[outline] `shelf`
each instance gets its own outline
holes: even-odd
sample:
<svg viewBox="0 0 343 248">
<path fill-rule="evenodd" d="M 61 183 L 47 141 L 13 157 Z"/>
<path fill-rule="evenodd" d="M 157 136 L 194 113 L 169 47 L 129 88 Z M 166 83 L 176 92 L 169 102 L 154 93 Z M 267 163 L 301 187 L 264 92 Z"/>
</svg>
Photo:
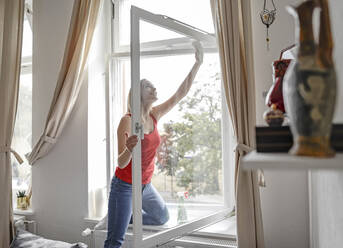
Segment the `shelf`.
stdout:
<svg viewBox="0 0 343 248">
<path fill-rule="evenodd" d="M 32 209 L 30 208 L 26 210 L 17 209 L 13 209 L 13 213 L 16 215 L 29 216 L 35 215 L 34 214 L 34 213 Z"/>
<path fill-rule="evenodd" d="M 256 151 L 252 151 L 243 158 L 242 163 L 242 168 L 246 170 L 257 169 L 262 169 L 293 170 L 306 170 L 311 169 L 334 170 L 343 169 L 343 153 L 336 153 L 336 156 L 332 158 L 321 158 L 298 156 L 293 156 L 289 154 L 285 153 L 257 153 Z"/>
</svg>

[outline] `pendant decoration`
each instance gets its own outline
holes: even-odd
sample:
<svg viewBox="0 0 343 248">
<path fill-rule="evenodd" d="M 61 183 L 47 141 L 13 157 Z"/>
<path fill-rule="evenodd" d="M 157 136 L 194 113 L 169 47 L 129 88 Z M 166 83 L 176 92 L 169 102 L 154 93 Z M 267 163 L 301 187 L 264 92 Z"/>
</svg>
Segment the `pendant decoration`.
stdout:
<svg viewBox="0 0 343 248">
<path fill-rule="evenodd" d="M 268 0 L 264 0 L 263 10 L 260 13 L 261 20 L 262 22 L 266 27 L 266 37 L 267 49 L 269 52 L 269 41 L 270 43 L 269 34 L 269 27 L 274 21 L 276 17 L 276 8 L 273 0 L 271 0 L 273 7 L 273 9 L 272 10 L 268 10 L 266 7 L 266 1 Z"/>
</svg>

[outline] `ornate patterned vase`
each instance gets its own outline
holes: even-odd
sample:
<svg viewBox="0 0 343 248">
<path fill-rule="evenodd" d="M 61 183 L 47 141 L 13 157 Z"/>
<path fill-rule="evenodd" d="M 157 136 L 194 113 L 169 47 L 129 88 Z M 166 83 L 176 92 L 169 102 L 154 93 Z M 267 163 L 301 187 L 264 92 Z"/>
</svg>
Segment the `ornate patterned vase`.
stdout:
<svg viewBox="0 0 343 248">
<path fill-rule="evenodd" d="M 288 11 L 294 16 L 297 22 L 297 28 L 296 32 L 298 49 L 298 54 L 296 60 L 292 61 L 286 73 L 283 88 L 283 92 L 286 110 L 290 120 L 290 125 L 293 136 L 294 144 L 289 153 L 296 155 L 322 157 L 333 157 L 335 153 L 331 147 L 330 140 L 331 128 L 336 99 L 336 75 L 332 55 L 332 50 L 333 46 L 328 9 L 328 5 L 326 0 L 318 0 L 316 1 L 307 1 L 294 8 L 288 6 Z M 313 10 L 317 7 L 321 8 L 320 24 L 319 45 L 315 44 L 312 25 L 312 20 Z"/>
</svg>

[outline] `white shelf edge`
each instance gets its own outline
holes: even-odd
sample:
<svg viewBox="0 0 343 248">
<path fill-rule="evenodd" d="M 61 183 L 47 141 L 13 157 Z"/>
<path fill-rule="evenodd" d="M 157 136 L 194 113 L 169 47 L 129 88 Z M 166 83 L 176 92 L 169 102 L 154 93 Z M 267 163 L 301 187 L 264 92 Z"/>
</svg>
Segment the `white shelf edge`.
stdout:
<svg viewBox="0 0 343 248">
<path fill-rule="evenodd" d="M 331 158 L 322 158 L 299 156 L 294 156 L 287 153 L 260 153 L 253 151 L 243 157 L 241 165 L 244 170 L 268 169 L 269 170 L 313 170 L 311 169 L 320 170 L 343 170 L 343 153 L 336 153 L 335 157 Z"/>
<path fill-rule="evenodd" d="M 33 210 L 31 209 L 24 210 L 18 209 L 13 209 L 13 213 L 14 215 L 27 216 L 31 216 L 35 214 Z"/>
</svg>

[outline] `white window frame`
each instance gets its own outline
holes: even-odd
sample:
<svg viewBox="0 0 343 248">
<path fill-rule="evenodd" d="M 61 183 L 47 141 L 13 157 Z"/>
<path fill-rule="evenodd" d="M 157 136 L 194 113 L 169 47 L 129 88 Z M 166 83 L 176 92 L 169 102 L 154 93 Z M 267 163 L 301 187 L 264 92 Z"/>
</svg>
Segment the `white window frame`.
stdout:
<svg viewBox="0 0 343 248">
<path fill-rule="evenodd" d="M 140 41 L 139 22 L 144 21 L 182 34 L 188 37 L 204 42 L 216 43 L 215 37 L 205 32 L 199 30 L 195 28 L 166 16 L 157 15 L 131 5 L 131 47 L 130 51 L 131 61 L 131 77 L 132 99 L 131 105 L 132 107 L 132 133 L 138 135 L 142 139 L 144 134 L 140 120 Z M 142 224 L 142 209 L 141 160 L 141 142 L 138 142 L 137 146 L 134 148 L 132 156 L 133 170 L 132 176 L 133 208 L 133 247 L 148 247 L 157 246 L 176 238 L 195 231 L 199 229 L 222 220 L 226 218 L 230 212 L 229 208 L 222 210 L 210 215 L 152 235 L 144 238 Z"/>
<path fill-rule="evenodd" d="M 109 0 L 113 3 L 111 26 L 112 27 L 111 46 L 112 53 L 109 63 L 111 82 L 118 77 L 119 67 L 119 61 L 125 60 L 130 58 L 130 46 L 124 46 L 119 44 L 119 22 L 120 0 Z M 173 39 L 154 41 L 141 43 L 139 48 L 143 50 L 140 55 L 144 57 L 164 56 L 169 55 L 190 54 L 194 54 L 194 49 L 189 47 L 189 38 L 177 38 Z M 141 221 L 141 217 L 135 216 L 139 219 L 133 222 L 137 224 L 134 227 L 135 247 L 149 247 L 157 242 L 161 243 L 161 238 L 169 240 L 175 238 L 175 229 L 182 227 L 180 235 L 184 235 L 195 230 L 193 225 L 199 225 L 203 227 L 211 222 L 217 216 L 217 212 L 205 218 L 189 223 L 161 232 L 149 237 L 143 241 Z M 226 181 L 227 180 L 234 182 L 234 166 L 232 153 L 223 152 L 223 165 L 222 167 L 224 180 L 223 181 L 223 187 L 224 205 L 227 209 L 219 214 L 224 219 L 230 216 L 230 211 L 235 204 L 233 183 L 231 184 Z M 198 39 L 202 42 L 204 53 L 217 53 L 218 51 L 214 34 L 209 34 L 198 29 L 194 29 L 188 25 L 162 15 L 156 15 L 149 13 L 157 19 L 167 19 L 177 25 L 185 26 L 197 33 L 201 33 Z M 234 139 L 230 139 L 233 135 L 232 127 L 230 123 L 228 110 L 226 106 L 225 96 L 222 89 L 222 100 L 223 104 L 222 111 L 222 143 L 223 151 L 233 150 L 234 144 Z M 107 139 L 108 149 L 111 153 L 107 169 L 107 179 L 109 187 L 114 170 L 115 150 L 115 132 L 111 132 L 112 128 L 108 128 Z M 114 85 L 110 83 L 109 88 L 108 99 L 113 100 L 112 88 L 122 89 L 122 86 Z M 113 127 L 113 116 L 111 111 L 109 111 L 109 119 L 108 126 Z M 171 46 L 177 44 L 177 49 L 164 49 L 163 46 Z M 108 100 L 108 110 L 112 109 L 111 105 Z M 119 100 L 125 104 L 125 100 L 121 99 Z M 142 9 L 140 13 L 146 13 Z M 136 188 L 137 193 L 140 190 Z M 137 215 L 141 214 L 140 210 Z M 141 242 L 145 242 L 143 246 Z"/>
</svg>

